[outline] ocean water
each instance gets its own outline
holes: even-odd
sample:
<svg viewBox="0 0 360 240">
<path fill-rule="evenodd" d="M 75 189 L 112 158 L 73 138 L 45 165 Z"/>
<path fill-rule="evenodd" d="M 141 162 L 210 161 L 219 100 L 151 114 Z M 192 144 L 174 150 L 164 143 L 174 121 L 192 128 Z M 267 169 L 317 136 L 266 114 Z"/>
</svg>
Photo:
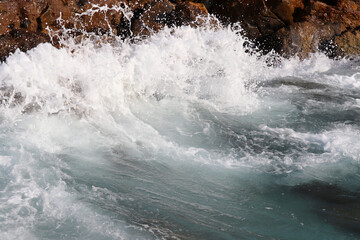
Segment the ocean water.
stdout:
<svg viewBox="0 0 360 240">
<path fill-rule="evenodd" d="M 272 239 L 360 239 L 360 62 L 356 60 L 332 60 L 319 53 L 303 61 L 296 58 L 282 59 L 271 54 L 264 56 L 249 53 L 244 46 L 245 40 L 236 30 L 229 28 L 198 28 L 183 27 L 164 30 L 143 41 L 134 42 L 115 40 L 108 44 L 90 38 L 76 44 L 74 39 L 66 39 L 64 48 L 57 49 L 45 43 L 25 53 L 17 52 L 0 65 L 0 239 Z"/>
</svg>

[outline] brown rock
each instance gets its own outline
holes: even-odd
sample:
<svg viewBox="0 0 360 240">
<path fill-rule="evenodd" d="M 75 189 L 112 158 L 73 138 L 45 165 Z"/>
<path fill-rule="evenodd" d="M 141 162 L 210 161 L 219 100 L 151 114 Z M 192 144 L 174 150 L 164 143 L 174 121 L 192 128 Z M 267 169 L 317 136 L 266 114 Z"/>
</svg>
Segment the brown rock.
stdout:
<svg viewBox="0 0 360 240">
<path fill-rule="evenodd" d="M 340 25 L 330 24 L 324 24 L 320 22 L 314 21 L 304 21 L 293 25 L 288 29 L 282 29 L 276 33 L 277 38 L 282 40 L 282 44 L 280 52 L 284 56 L 288 57 L 291 56 L 296 55 L 301 58 L 306 58 L 311 53 L 317 52 L 319 46 L 323 41 L 327 41 L 331 39 L 339 30 Z"/>
<path fill-rule="evenodd" d="M 164 28 L 166 23 L 172 18 L 172 12 L 176 6 L 167 0 L 162 1 L 164 2 L 153 2 L 147 5 L 147 9 L 141 14 L 140 18 L 135 20 L 132 25 L 132 31 L 135 36 L 149 36 L 152 32 L 156 32 Z"/>
<path fill-rule="evenodd" d="M 27 0 L 23 0 L 18 3 L 19 10 L 20 16 L 19 14 L 20 22 L 20 27 L 27 30 L 35 32 L 37 31 L 41 31 L 42 29 L 40 18 L 43 12 L 47 9 L 48 5 L 48 4 L 47 0 L 37 0 L 31 1 Z"/>
<path fill-rule="evenodd" d="M 287 25 L 277 16 L 270 9 L 266 4 L 264 0 L 237 0 L 225 1 L 215 0 L 212 9 L 211 13 L 214 13 L 224 21 L 233 23 L 240 22 L 244 30 L 246 35 L 252 39 L 260 38 L 265 35 L 272 34 L 277 30 Z"/>
<path fill-rule="evenodd" d="M 176 21 L 177 25 L 189 24 L 193 26 L 199 25 L 203 25 L 203 20 L 200 18 L 208 16 L 208 12 L 204 4 L 200 3 L 196 3 L 187 1 L 183 2 L 176 5 L 175 12 Z"/>
<path fill-rule="evenodd" d="M 62 27 L 58 20 L 60 19 L 60 18 L 64 20 L 63 22 L 64 26 L 68 28 L 72 28 L 74 25 L 75 14 L 77 9 L 77 3 L 73 0 L 47 0 L 47 6 L 41 15 L 39 21 L 41 24 L 41 28 L 43 32 L 47 33 L 46 27 L 47 28 L 48 27 L 51 29 L 56 30 L 61 28 Z"/>
<path fill-rule="evenodd" d="M 279 32 L 275 34 L 284 42 L 281 50 L 284 55 L 289 56 L 296 54 L 302 58 L 306 57 L 311 53 L 317 52 L 320 48 L 326 51 L 332 43 L 335 36 L 341 35 L 338 41 L 342 43 L 342 53 L 347 51 L 353 55 L 356 48 L 354 45 L 356 42 L 353 34 L 342 34 L 342 33 L 360 27 L 360 11 L 357 10 L 357 4 L 350 0 L 327 0 L 322 2 L 318 1 L 314 2 L 311 11 L 304 21 L 288 26 L 284 31 L 285 34 Z M 349 48 L 344 45 L 345 43 L 352 44 Z M 328 52 L 333 56 L 334 52 Z"/>
<path fill-rule="evenodd" d="M 264 50 L 268 51 L 274 49 L 286 56 L 297 55 L 301 57 L 306 57 L 310 53 L 318 51 L 319 47 L 329 44 L 333 39 L 342 44 L 342 51 L 349 51 L 349 55 L 358 49 L 355 45 L 356 41 L 357 31 L 360 27 L 360 2 L 356 0 L 256 0 L 230 0 L 226 1 L 214 0 L 206 4 L 212 8 L 210 12 L 216 14 L 222 18 L 224 22 L 232 23 L 239 22 L 243 28 L 245 35 L 260 45 Z M 347 44 L 351 44 L 349 48 L 343 46 Z M 334 37 L 339 35 L 342 37 Z"/>
<path fill-rule="evenodd" d="M 342 24 L 344 28 L 354 28 L 360 25 L 360 13 L 357 9 L 360 5 L 356 4 L 352 1 L 348 0 L 344 0 L 339 2 L 334 6 L 328 5 L 324 3 L 319 1 L 314 3 L 313 8 L 311 15 L 315 16 L 321 21 L 325 23 L 323 24 L 330 23 L 337 23 Z"/>
<path fill-rule="evenodd" d="M 86 31 L 91 32 L 106 32 L 111 31 L 115 34 L 117 34 L 117 26 L 120 25 L 123 14 L 121 11 L 117 11 L 116 8 L 123 7 L 128 4 L 126 0 L 120 0 L 122 1 L 114 0 L 93 0 L 84 6 L 80 21 L 85 28 Z"/>
<path fill-rule="evenodd" d="M 304 5 L 302 0 L 287 0 L 281 1 L 275 0 L 271 0 L 266 3 L 270 8 L 273 13 L 286 24 L 293 24 L 294 20 L 294 16 L 295 10 L 299 11 L 304 10 Z"/>
<path fill-rule="evenodd" d="M 303 58 L 316 51 L 320 48 L 326 50 L 328 45 L 337 54 L 343 56 L 360 54 L 359 42 L 360 16 L 360 0 L 218 0 L 196 0 L 192 1 L 182 0 L 61 0 L 0 0 L 0 34 L 1 56 L 5 56 L 5 52 L 11 52 L 17 47 L 26 50 L 40 42 L 49 41 L 43 34 L 48 34 L 47 28 L 58 30 L 63 27 L 70 28 L 80 28 L 89 32 L 104 33 L 111 32 L 122 37 L 137 36 L 149 36 L 152 32 L 156 32 L 167 26 L 188 24 L 194 27 L 203 24 L 202 19 L 198 16 L 207 16 L 209 12 L 217 15 L 226 23 L 233 23 L 240 22 L 246 36 L 259 45 L 265 52 L 274 49 L 285 56 L 297 55 Z M 122 12 L 114 9 L 118 6 L 123 7 L 128 4 L 134 13 L 132 19 L 125 18 Z M 62 23 L 58 22 L 61 17 Z"/>
<path fill-rule="evenodd" d="M 146 8 L 146 4 L 148 4 L 155 1 L 151 0 L 130 0 L 129 3 L 129 5 L 132 11 L 136 10 L 137 9 L 142 9 Z"/>
<path fill-rule="evenodd" d="M 0 35 L 10 32 L 12 29 L 16 29 L 20 28 L 20 21 L 19 16 L 18 5 L 16 1 L 9 0 L 7 1 L 0 1 Z"/>
<path fill-rule="evenodd" d="M 22 51 L 26 51 L 37 46 L 38 44 L 50 41 L 49 36 L 45 34 L 41 33 L 28 32 L 24 30 L 12 30 L 4 35 L 0 36 L 0 61 L 4 61 L 7 56 L 12 53 L 15 52 L 16 49 L 20 49 Z"/>
<path fill-rule="evenodd" d="M 360 50 L 360 32 L 359 30 L 356 30 L 352 31 L 348 31 L 338 36 L 334 36 L 333 42 L 335 45 L 335 56 L 339 56 L 346 57 L 351 56 L 349 57 L 355 56 L 359 56 Z"/>
</svg>

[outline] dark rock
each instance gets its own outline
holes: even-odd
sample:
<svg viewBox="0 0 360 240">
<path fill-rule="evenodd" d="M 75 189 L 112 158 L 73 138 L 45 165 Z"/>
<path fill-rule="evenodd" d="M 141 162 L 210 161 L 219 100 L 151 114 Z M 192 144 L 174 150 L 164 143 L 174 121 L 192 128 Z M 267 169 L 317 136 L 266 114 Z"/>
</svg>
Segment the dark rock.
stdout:
<svg viewBox="0 0 360 240">
<path fill-rule="evenodd" d="M 133 22 L 132 27 L 132 31 L 134 35 L 139 36 L 149 36 L 152 32 L 156 32 L 165 27 L 166 23 L 172 18 L 172 11 L 175 10 L 175 5 L 166 0 L 161 2 L 151 2 L 146 4 L 144 12 L 140 16 L 140 17 Z"/>
<path fill-rule="evenodd" d="M 182 2 L 178 4 L 177 4 L 174 12 L 176 25 L 179 25 L 188 24 L 194 27 L 198 26 L 203 24 L 203 20 L 200 18 L 208 16 L 208 12 L 204 4 L 200 3 L 188 2 Z"/>
<path fill-rule="evenodd" d="M 265 51 L 269 51 L 273 49 L 285 56 L 297 55 L 302 58 L 306 57 L 311 53 L 318 51 L 320 45 L 335 43 L 339 42 L 342 46 L 338 48 L 339 52 L 335 54 L 344 56 L 351 55 L 359 55 L 356 38 L 349 34 L 360 27 L 360 2 L 355 0 L 324 0 L 320 1 L 314 0 L 263 0 L 259 1 L 249 0 L 230 0 L 226 1 L 214 0 L 207 4 L 209 7 L 209 12 L 217 15 L 226 23 L 231 23 L 240 22 L 244 30 L 244 34 L 259 45 Z M 339 35 L 343 36 L 340 39 L 335 37 Z M 347 34 L 342 34 L 345 32 L 350 32 Z"/>
<path fill-rule="evenodd" d="M 215 0 L 212 9 L 211 13 L 215 14 L 226 23 L 226 22 L 235 23 L 240 22 L 242 27 L 243 27 L 246 35 L 247 36 L 252 39 L 257 39 L 263 36 L 267 35 L 272 34 L 279 29 L 286 26 L 286 24 L 268 8 L 264 1 L 256 0 L 258 1 L 250 0 L 237 0 L 225 1 Z"/>
<path fill-rule="evenodd" d="M 9 0 L 7 1 L 0 1 L 0 35 L 5 34 L 9 32 L 13 29 L 19 29 L 20 27 L 20 21 L 19 17 L 18 4 L 16 1 Z"/>
<path fill-rule="evenodd" d="M 22 51 L 26 51 L 37 46 L 38 44 L 50 41 L 49 36 L 47 34 L 35 32 L 28 32 L 24 30 L 20 29 L 14 29 L 7 33 L 0 36 L 0 61 L 4 61 L 7 56 L 12 53 L 19 49 Z"/>
</svg>

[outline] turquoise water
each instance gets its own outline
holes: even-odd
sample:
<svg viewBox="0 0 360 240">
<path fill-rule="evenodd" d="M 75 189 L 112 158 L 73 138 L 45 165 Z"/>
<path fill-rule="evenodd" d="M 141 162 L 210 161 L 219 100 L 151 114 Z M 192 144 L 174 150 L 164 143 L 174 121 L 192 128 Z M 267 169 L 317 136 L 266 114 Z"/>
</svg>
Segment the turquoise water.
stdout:
<svg viewBox="0 0 360 240">
<path fill-rule="evenodd" d="M 319 53 L 307 60 L 283 59 L 277 66 L 268 66 L 269 56 L 261 57 L 245 53 L 243 38 L 231 29 L 209 30 L 183 27 L 175 30 L 167 29 L 140 43 L 122 43 L 98 46 L 88 42 L 59 50 L 45 43 L 26 53 L 17 52 L 0 66 L 1 97 L 0 120 L 0 226 L 1 239 L 360 239 L 360 63 L 355 60 L 332 61 Z"/>
</svg>

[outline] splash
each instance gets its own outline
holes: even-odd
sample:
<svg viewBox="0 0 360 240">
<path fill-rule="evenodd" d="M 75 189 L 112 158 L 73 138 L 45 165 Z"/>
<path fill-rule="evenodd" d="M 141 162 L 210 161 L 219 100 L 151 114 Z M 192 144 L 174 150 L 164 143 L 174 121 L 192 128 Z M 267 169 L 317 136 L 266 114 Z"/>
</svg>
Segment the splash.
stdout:
<svg viewBox="0 0 360 240">
<path fill-rule="evenodd" d="M 117 36 L 88 34 L 79 38 L 66 31 L 59 34 L 63 47 L 59 49 L 49 44 L 42 44 L 26 53 L 18 51 L 0 65 L 0 190 L 0 231 L 6 239 L 80 238 L 99 239 L 144 239 L 233 238 L 237 239 L 259 237 L 291 238 L 288 233 L 281 231 L 284 225 L 289 224 L 299 236 L 312 235 L 312 226 L 317 225 L 319 239 L 344 234 L 315 217 L 304 202 L 285 187 L 318 179 L 353 189 L 358 181 L 359 155 L 359 69 L 356 61 L 333 61 L 318 53 L 306 60 L 280 58 L 279 64 L 269 64 L 275 55 L 261 56 L 249 51 L 247 39 L 241 36 L 238 28 L 184 27 L 167 28 L 141 41 L 124 40 Z M 105 10 L 95 6 L 94 11 Z"/>
</svg>

